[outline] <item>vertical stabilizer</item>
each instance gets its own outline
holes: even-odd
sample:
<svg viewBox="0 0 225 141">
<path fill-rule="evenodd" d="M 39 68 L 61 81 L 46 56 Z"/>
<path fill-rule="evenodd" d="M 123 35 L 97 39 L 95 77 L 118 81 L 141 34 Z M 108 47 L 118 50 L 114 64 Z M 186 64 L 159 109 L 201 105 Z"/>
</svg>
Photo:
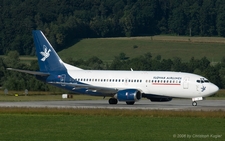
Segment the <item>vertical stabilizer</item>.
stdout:
<svg viewBox="0 0 225 141">
<path fill-rule="evenodd" d="M 57 54 L 54 49 L 45 36 L 42 32 L 43 31 L 38 30 L 34 30 L 33 32 L 33 36 L 36 49 L 36 54 L 38 58 L 38 61 L 41 73 L 42 72 L 46 72 L 61 71 L 66 71 L 66 69 L 63 62 Z"/>
</svg>

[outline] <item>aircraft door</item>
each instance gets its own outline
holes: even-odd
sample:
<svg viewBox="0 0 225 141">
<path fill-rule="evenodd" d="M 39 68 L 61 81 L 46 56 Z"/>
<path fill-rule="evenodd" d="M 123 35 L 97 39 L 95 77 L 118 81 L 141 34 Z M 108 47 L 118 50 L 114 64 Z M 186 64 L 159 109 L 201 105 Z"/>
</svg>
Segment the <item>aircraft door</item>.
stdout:
<svg viewBox="0 0 225 141">
<path fill-rule="evenodd" d="M 184 77 L 183 84 L 183 89 L 188 89 L 189 87 L 189 77 Z"/>
</svg>

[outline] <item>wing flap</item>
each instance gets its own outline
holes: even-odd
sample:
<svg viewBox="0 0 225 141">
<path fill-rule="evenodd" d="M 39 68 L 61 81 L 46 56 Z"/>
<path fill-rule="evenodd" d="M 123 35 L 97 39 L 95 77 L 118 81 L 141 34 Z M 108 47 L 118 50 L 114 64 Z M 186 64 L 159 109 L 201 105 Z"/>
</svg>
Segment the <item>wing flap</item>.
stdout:
<svg viewBox="0 0 225 141">
<path fill-rule="evenodd" d="M 103 87 L 90 85 L 84 84 L 71 83 L 55 82 L 50 82 L 48 83 L 55 84 L 66 85 L 74 87 L 73 89 L 87 89 L 87 91 L 97 92 L 107 94 L 116 94 L 118 91 L 118 89 L 114 88 Z"/>
</svg>

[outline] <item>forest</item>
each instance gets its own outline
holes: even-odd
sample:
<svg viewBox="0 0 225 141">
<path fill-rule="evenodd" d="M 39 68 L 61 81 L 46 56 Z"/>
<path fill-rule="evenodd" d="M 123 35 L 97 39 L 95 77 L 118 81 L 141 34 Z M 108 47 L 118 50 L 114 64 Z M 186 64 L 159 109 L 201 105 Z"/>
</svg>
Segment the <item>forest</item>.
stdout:
<svg viewBox="0 0 225 141">
<path fill-rule="evenodd" d="M 31 33 L 33 29 L 38 29 L 42 30 L 53 45 L 57 51 L 59 51 L 73 44 L 78 39 L 86 38 L 109 37 L 151 36 L 155 35 L 166 34 L 180 36 L 225 36 L 225 0 L 46 0 L 1 0 L 0 5 L 0 55 L 6 54 L 12 50 L 17 50 L 20 55 L 35 55 Z"/>
<path fill-rule="evenodd" d="M 1 0 L 0 5 L 0 55 L 7 55 L 0 58 L 0 87 L 12 90 L 23 90 L 25 89 L 37 91 L 54 91 L 55 89 L 50 86 L 38 81 L 32 76 L 15 72 L 7 71 L 6 68 L 10 67 L 31 70 L 38 70 L 38 64 L 36 59 L 29 64 L 22 63 L 19 58 L 20 55 L 35 55 L 35 51 L 32 36 L 32 30 L 37 29 L 42 30 L 56 50 L 59 51 L 72 45 L 79 39 L 90 38 L 148 36 L 160 35 L 183 36 L 216 36 L 225 37 L 225 0 L 124 0 L 47 0 Z M 200 59 L 191 58 L 188 62 L 182 62 L 181 58 L 162 59 L 163 57 L 159 55 L 153 58 L 150 52 L 138 57 L 127 60 L 124 53 L 118 54 L 110 64 L 106 64 L 97 57 L 93 57 L 87 60 L 69 58 L 64 62 L 86 69 L 95 69 L 128 70 L 132 67 L 135 70 L 145 70 L 178 71 L 194 73 L 204 76 L 221 88 L 225 88 L 225 57 L 219 63 L 212 65 L 208 58 L 204 57 Z"/>
</svg>

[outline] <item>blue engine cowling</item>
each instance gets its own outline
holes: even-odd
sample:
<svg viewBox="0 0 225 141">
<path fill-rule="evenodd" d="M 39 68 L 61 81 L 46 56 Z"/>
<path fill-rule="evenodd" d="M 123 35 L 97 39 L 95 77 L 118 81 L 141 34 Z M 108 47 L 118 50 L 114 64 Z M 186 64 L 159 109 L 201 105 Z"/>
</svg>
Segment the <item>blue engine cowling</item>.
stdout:
<svg viewBox="0 0 225 141">
<path fill-rule="evenodd" d="M 142 97 L 142 96 L 141 92 L 136 89 L 124 89 L 126 90 L 121 90 L 117 92 L 117 99 L 120 101 L 127 101 L 125 102 L 133 101 L 137 101 L 141 99 Z"/>
</svg>

